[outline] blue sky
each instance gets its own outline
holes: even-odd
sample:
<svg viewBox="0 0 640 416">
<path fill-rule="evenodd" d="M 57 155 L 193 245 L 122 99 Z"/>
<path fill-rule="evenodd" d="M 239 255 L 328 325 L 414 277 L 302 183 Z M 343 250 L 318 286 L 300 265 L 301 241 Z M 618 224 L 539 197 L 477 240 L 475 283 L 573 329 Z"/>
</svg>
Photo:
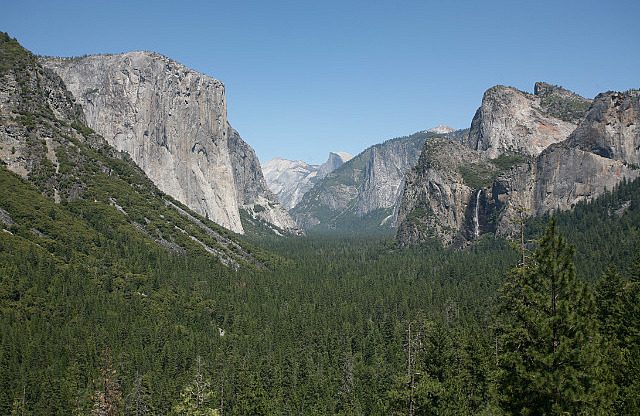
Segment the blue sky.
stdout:
<svg viewBox="0 0 640 416">
<path fill-rule="evenodd" d="M 158 0 L 152 1 L 49 1 L 22 0 L 3 3 L 0 19 L 0 29 L 17 38 L 23 46 L 40 55 L 66 56 L 146 50 L 158 52 L 226 83 L 229 121 L 256 151 L 262 163 L 276 156 L 321 164 L 332 150 L 356 154 L 372 144 L 443 124 L 458 128 L 468 128 L 485 90 L 499 83 L 532 92 L 536 80 L 557 84 L 591 98 L 601 91 L 640 88 L 640 4 L 637 0 L 603 1 L 374 1 L 240 1 Z"/>
</svg>

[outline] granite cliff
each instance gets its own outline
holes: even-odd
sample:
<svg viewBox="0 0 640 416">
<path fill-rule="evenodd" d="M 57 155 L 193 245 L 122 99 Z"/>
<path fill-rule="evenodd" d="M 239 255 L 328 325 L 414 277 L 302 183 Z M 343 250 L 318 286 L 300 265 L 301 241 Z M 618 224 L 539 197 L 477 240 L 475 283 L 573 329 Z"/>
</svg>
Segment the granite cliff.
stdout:
<svg viewBox="0 0 640 416">
<path fill-rule="evenodd" d="M 625 93 L 609 92 L 598 95 L 580 124 L 567 140 L 550 146 L 536 158 L 498 177 L 488 190 L 487 212 L 500 214 L 496 223 L 496 232 L 507 232 L 512 227 L 508 220 L 515 215 L 515 209 L 522 206 L 529 215 L 541 215 L 545 213 L 571 209 L 579 201 L 592 199 L 600 195 L 607 189 L 611 190 L 623 179 L 631 180 L 637 178 L 640 174 L 638 163 L 640 152 L 640 143 L 637 126 L 640 122 L 640 91 L 629 91 Z"/>
<path fill-rule="evenodd" d="M 453 142 L 426 143 L 419 162 L 408 174 L 398 217 L 397 237 L 402 244 L 414 244 L 431 237 L 437 237 L 446 244 L 464 246 L 486 232 L 510 233 L 513 229 L 512 219 L 522 207 L 526 215 L 537 215 L 571 209 L 577 202 L 595 198 L 625 179 L 634 179 L 640 175 L 637 159 L 640 152 L 637 125 L 640 121 L 637 91 L 599 94 L 592 102 L 561 88 L 537 82 L 534 96 L 500 85 L 488 90 L 474 119 L 468 137 L 462 142 L 472 149 L 462 149 Z M 578 123 L 573 130 L 565 135 L 573 123 Z M 591 106 L 585 111 L 585 103 Z M 531 126 L 521 129 L 517 126 Z"/>
<path fill-rule="evenodd" d="M 4 186 L 0 202 L 0 226 L 17 240 L 29 240 L 51 253 L 59 262 L 69 261 L 67 247 L 83 253 L 82 263 L 92 264 L 105 246 L 116 247 L 116 241 L 126 241 L 132 244 L 156 245 L 170 253 L 203 255 L 215 257 L 223 264 L 236 269 L 244 265 L 264 267 L 255 250 L 248 247 L 230 232 L 192 211 L 157 188 L 127 153 L 116 150 L 101 136 L 86 125 L 85 115 L 60 77 L 51 70 L 41 66 L 37 58 L 4 33 L 0 32 L 0 182 Z M 27 212 L 46 209 L 48 214 L 43 218 Z"/>
<path fill-rule="evenodd" d="M 473 149 L 487 152 L 488 156 L 494 158 L 505 152 L 514 152 L 532 156 L 536 156 L 551 144 L 565 140 L 576 127 L 578 118 L 588 109 L 590 101 L 561 88 L 538 82 L 532 95 L 514 88 L 499 85 L 491 88 L 485 92 L 481 106 L 477 111 L 472 121 L 469 134 L 463 143 Z"/>
<path fill-rule="evenodd" d="M 84 111 L 89 126 L 104 137 L 116 149 L 127 152 L 159 188 L 198 213 L 235 232 L 243 233 L 239 210 L 243 209 L 254 215 L 259 211 L 261 218 L 273 223 L 276 228 L 296 233 L 298 228 L 267 188 L 254 152 L 228 124 L 224 85 L 219 81 L 190 69 L 164 56 L 149 52 L 130 52 L 125 54 L 90 56 L 79 58 L 42 58 L 42 64 L 59 74 Z"/>
<path fill-rule="evenodd" d="M 403 187 L 405 173 L 417 163 L 425 139 L 436 134 L 427 130 L 409 136 L 392 139 L 368 148 L 316 183 L 290 212 L 301 228 L 320 232 L 360 234 L 367 233 L 392 232 L 395 223 L 396 211 Z"/>
<path fill-rule="evenodd" d="M 330 173 L 352 158 L 352 156 L 344 152 L 331 152 L 327 161 L 321 165 L 312 165 L 300 160 L 294 161 L 278 158 L 272 159 L 262 164 L 263 173 L 269 187 L 286 209 L 292 209 L 302 198 L 305 193 L 319 180 L 325 177 Z"/>
<path fill-rule="evenodd" d="M 473 211 L 474 205 L 469 203 L 474 199 L 475 192 L 473 180 L 467 176 L 469 166 L 481 166 L 486 170 L 485 174 L 490 176 L 498 169 L 488 161 L 483 153 L 468 148 L 448 138 L 433 137 L 427 138 L 417 165 L 407 172 L 402 200 L 398 210 L 398 227 L 396 233 L 399 240 L 406 244 L 415 244 L 431 237 L 439 238 L 445 244 L 451 244 L 460 238 L 461 225 L 470 217 L 469 210 Z M 475 232 L 474 227 L 466 227 L 466 232 Z"/>
</svg>

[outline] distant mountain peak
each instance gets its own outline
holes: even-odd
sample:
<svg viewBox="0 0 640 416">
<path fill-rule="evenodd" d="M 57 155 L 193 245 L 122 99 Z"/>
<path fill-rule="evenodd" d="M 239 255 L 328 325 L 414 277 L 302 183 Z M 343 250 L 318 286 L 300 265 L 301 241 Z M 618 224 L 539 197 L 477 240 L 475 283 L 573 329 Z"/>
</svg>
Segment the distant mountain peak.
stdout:
<svg viewBox="0 0 640 416">
<path fill-rule="evenodd" d="M 438 125 L 438 126 L 431 129 L 427 130 L 428 133 L 443 134 L 448 134 L 453 132 L 457 130 L 447 125 Z"/>
<path fill-rule="evenodd" d="M 291 209 L 301 200 L 303 196 L 319 179 L 323 178 L 352 158 L 353 156 L 345 152 L 338 151 L 334 152 L 330 152 L 327 161 L 321 165 L 311 165 L 301 160 L 293 161 L 281 158 L 274 158 L 262 164 L 263 173 L 269 187 L 281 202 L 285 208 Z"/>
<path fill-rule="evenodd" d="M 335 155 L 340 158 L 343 162 L 343 163 L 349 160 L 354 157 L 352 155 L 346 152 L 336 151 L 338 152 L 330 152 L 330 154 L 329 158 L 331 159 L 332 155 Z"/>
</svg>

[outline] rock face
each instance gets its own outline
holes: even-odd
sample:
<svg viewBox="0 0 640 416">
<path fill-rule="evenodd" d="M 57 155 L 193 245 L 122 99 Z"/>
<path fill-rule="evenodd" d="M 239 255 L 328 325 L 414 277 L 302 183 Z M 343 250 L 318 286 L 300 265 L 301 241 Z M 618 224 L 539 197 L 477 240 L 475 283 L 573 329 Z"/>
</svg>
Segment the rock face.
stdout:
<svg viewBox="0 0 640 416">
<path fill-rule="evenodd" d="M 609 92 L 598 95 L 580 124 L 566 141 L 551 146 L 535 159 L 497 178 L 490 191 L 492 195 L 488 209 L 494 212 L 500 212 L 502 219 L 496 224 L 498 233 L 508 231 L 510 227 L 507 219 L 515 215 L 514 210 L 518 207 L 524 207 L 530 215 L 539 215 L 549 212 L 568 210 L 579 201 L 592 199 L 602 194 L 605 189 L 611 189 L 623 179 L 632 180 L 640 175 L 639 159 L 640 153 L 640 141 L 637 127 L 640 122 L 640 91 L 629 91 L 625 93 Z"/>
<path fill-rule="evenodd" d="M 524 208 L 526 215 L 541 215 L 570 209 L 577 203 L 584 200 L 590 200 L 599 196 L 607 189 L 611 190 L 624 178 L 631 180 L 639 176 L 640 170 L 633 168 L 622 162 L 597 155 L 571 146 L 568 141 L 552 146 L 531 162 L 518 166 L 502 175 L 487 189 L 488 199 L 482 211 L 497 218 L 495 225 L 487 224 L 486 231 L 496 231 L 501 234 L 511 232 L 513 225 L 509 220 L 517 217 L 517 209 Z"/>
<path fill-rule="evenodd" d="M 608 158 L 640 166 L 640 127 L 637 123 L 640 119 L 640 91 L 632 90 L 625 93 L 613 92 L 604 93 L 597 96 L 590 111 L 585 118 L 585 122 L 581 124 L 571 136 L 571 144 L 581 149 Z"/>
<path fill-rule="evenodd" d="M 317 178 L 322 179 L 335 170 L 344 164 L 344 163 L 353 158 L 353 156 L 345 152 L 331 152 L 327 161 L 321 165 L 318 170 Z"/>
<path fill-rule="evenodd" d="M 116 149 L 127 152 L 161 190 L 179 200 L 198 213 L 235 232 L 243 233 L 239 209 L 244 208 L 250 210 L 254 204 L 265 199 L 273 203 L 267 210 L 281 210 L 273 216 L 287 218 L 286 214 L 266 188 L 257 159 L 253 151 L 228 124 L 224 85 L 219 81 L 189 69 L 161 55 L 148 52 L 132 52 L 119 55 L 91 56 L 77 59 L 43 58 L 42 63 L 60 75 L 84 110 L 88 125 L 102 135 Z M 291 220 L 274 225 L 286 230 L 297 231 Z"/>
<path fill-rule="evenodd" d="M 538 83 L 535 91 L 542 95 L 532 95 L 513 88 L 499 85 L 487 90 L 483 97 L 482 104 L 474 116 L 468 137 L 464 141 L 465 145 L 475 150 L 486 151 L 489 157 L 494 158 L 505 152 L 513 152 L 536 156 L 551 144 L 565 140 L 576 127 L 575 117 L 562 117 L 562 111 L 559 104 L 555 105 L 552 103 L 577 103 L 574 107 L 587 109 L 589 101 L 565 90 L 542 83 Z M 578 98 L 566 98 L 569 93 Z"/>
<path fill-rule="evenodd" d="M 451 244 L 460 239 L 459 232 L 463 228 L 468 232 L 476 232 L 474 227 L 461 227 L 473 214 L 477 205 L 475 189 L 469 184 L 465 183 L 464 166 L 486 164 L 492 173 L 496 168 L 490 163 L 486 163 L 486 157 L 480 152 L 472 150 L 450 139 L 435 137 L 427 138 L 417 165 L 406 174 L 404 191 L 398 211 L 398 228 L 396 234 L 399 240 L 406 244 L 415 244 L 432 237 L 438 238 L 446 244 Z M 472 239 L 474 235 L 467 235 L 468 239 Z"/>
<path fill-rule="evenodd" d="M 269 187 L 286 209 L 292 209 L 301 200 L 303 196 L 318 180 L 323 178 L 353 157 L 345 152 L 331 152 L 327 161 L 321 165 L 310 165 L 303 161 L 293 161 L 277 158 L 268 161 L 262 164 L 263 173 Z"/>
<path fill-rule="evenodd" d="M 265 221 L 275 234 L 281 234 L 281 231 L 294 234 L 301 234 L 302 232 L 283 206 L 277 202 L 276 198 L 269 189 L 265 180 L 255 152 L 247 143 L 242 140 L 237 131 L 229 126 L 228 131 L 228 143 L 236 188 L 237 202 L 251 217 Z"/>
<path fill-rule="evenodd" d="M 316 181 L 319 165 L 312 165 L 300 160 L 294 161 L 278 158 L 274 158 L 262 164 L 263 173 L 269 187 L 286 209 L 291 209 L 298 203 L 306 191 L 310 189 Z"/>
<path fill-rule="evenodd" d="M 336 232 L 356 234 L 382 232 L 391 232 L 395 224 L 396 209 L 403 188 L 404 176 L 409 169 L 416 164 L 426 138 L 435 134 L 424 131 L 410 136 L 393 139 L 369 148 L 353 158 L 318 182 L 307 192 L 299 203 L 290 211 L 295 220 L 302 228 L 322 232 Z"/>
<path fill-rule="evenodd" d="M 61 128 L 37 122 L 40 117 L 49 120 L 61 119 L 70 125 L 74 123 L 84 123 L 85 119 L 81 108 L 73 102 L 73 97 L 66 89 L 61 79 L 38 65 L 35 56 L 25 50 L 14 40 L 4 33 L 0 31 L 0 45 L 2 49 L 0 72 L 0 160 L 7 164 L 8 169 L 20 175 L 26 179 L 32 175 L 41 176 L 49 182 L 49 189 L 56 190 L 56 185 L 54 176 L 57 165 L 55 150 L 56 144 L 52 139 L 61 133 L 74 137 L 78 134 L 72 127 Z M 16 48 L 9 53 L 4 50 Z"/>
<path fill-rule="evenodd" d="M 113 238 L 130 238 L 135 235 L 151 244 L 155 243 L 172 253 L 184 254 L 196 251 L 216 258 L 223 264 L 236 269 L 247 264 L 264 267 L 253 250 L 247 250 L 230 232 L 203 218 L 160 191 L 126 153 L 115 150 L 105 139 L 86 126 L 86 120 L 82 110 L 59 76 L 39 64 L 37 58 L 4 33 L 0 32 L 0 163 L 29 182 L 18 187 L 7 186 L 2 189 L 11 194 L 0 197 L 0 222 L 8 226 L 29 227 L 32 221 L 19 211 L 8 212 L 30 202 L 21 193 L 33 185 L 43 194 L 60 204 L 58 212 L 49 222 L 39 224 L 42 229 L 30 228 L 36 236 L 47 241 L 45 250 L 54 247 L 50 242 L 60 243 L 56 236 L 72 236 L 78 246 L 100 256 L 100 249 L 86 236 L 103 235 L 106 242 Z M 4 185 L 16 178 L 3 167 L 0 171 Z M 109 237 L 101 233 L 108 229 Z M 77 224 L 69 229 L 68 224 Z"/>
<path fill-rule="evenodd" d="M 480 126 L 489 125 L 479 141 L 466 141 L 467 146 L 479 146 L 480 150 L 461 150 L 453 142 L 427 143 L 418 164 L 407 176 L 402 203 L 399 208 L 397 236 L 401 243 L 414 244 L 434 236 L 446 244 L 465 245 L 487 232 L 507 233 L 513 231 L 510 219 L 516 217 L 519 209 L 524 207 L 526 215 L 537 215 L 571 209 L 577 202 L 593 199 L 625 178 L 629 180 L 639 177 L 638 157 L 640 150 L 637 126 L 640 121 L 639 91 L 600 94 L 586 114 L 581 110 L 588 101 L 569 91 L 538 82 L 535 97 L 503 87 L 494 87 L 487 92 L 481 108 L 474 119 L 469 137 L 477 134 Z M 494 127 L 513 125 L 512 114 L 503 111 L 513 105 L 522 125 L 540 124 L 541 110 L 546 110 L 547 126 L 552 116 L 559 127 L 558 118 L 581 121 L 571 134 L 562 140 L 557 131 L 550 133 L 553 142 L 538 154 L 536 149 L 543 143 L 540 129 L 535 135 L 525 129 L 519 131 Z M 529 100 L 532 120 L 524 120 L 523 100 Z"/>
</svg>

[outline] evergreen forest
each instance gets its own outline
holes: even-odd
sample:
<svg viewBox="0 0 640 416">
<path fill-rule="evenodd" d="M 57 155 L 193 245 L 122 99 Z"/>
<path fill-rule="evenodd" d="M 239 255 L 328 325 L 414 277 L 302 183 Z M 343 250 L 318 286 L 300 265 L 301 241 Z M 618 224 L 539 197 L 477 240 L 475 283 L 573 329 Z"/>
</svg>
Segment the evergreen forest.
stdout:
<svg viewBox="0 0 640 416">
<path fill-rule="evenodd" d="M 436 240 L 403 248 L 391 236 L 341 237 L 323 235 L 276 237 L 257 230 L 243 237 L 224 230 L 159 191 L 129 159 L 106 144 L 70 105 L 67 120 L 57 118 L 45 98 L 55 96 L 41 86 L 55 83 L 30 54 L 5 34 L 0 36 L 0 76 L 10 78 L 20 94 L 10 115 L 2 119 L 2 127 L 25 140 L 20 151 L 33 167 L 26 178 L 0 166 L 0 415 L 176 415 L 544 415 L 640 415 L 640 181 L 622 182 L 618 187 L 553 218 L 514 218 L 521 233 L 509 238 L 486 234 L 464 250 L 444 247 Z M 58 167 L 47 158 L 54 152 Z"/>
<path fill-rule="evenodd" d="M 119 214 L 115 208 L 98 218 L 72 216 L 73 205 L 62 206 L 41 195 L 33 185 L 1 168 L 2 210 L 15 212 L 8 201 L 23 207 L 22 227 L 13 226 L 0 233 L 0 414 L 413 414 L 637 414 L 639 409 L 640 263 L 637 226 L 640 222 L 640 182 L 624 183 L 617 189 L 552 220 L 541 218 L 522 222 L 524 245 L 487 235 L 466 250 L 447 249 L 435 241 L 411 248 L 400 248 L 391 238 L 257 237 L 252 242 L 269 259 L 267 268 L 245 266 L 235 270 L 200 252 L 174 253 L 121 232 L 106 233 L 100 226 L 106 216 Z M 81 231 L 92 244 L 89 252 L 69 241 L 61 247 L 28 230 L 32 227 L 50 234 L 57 227 Z"/>
</svg>

